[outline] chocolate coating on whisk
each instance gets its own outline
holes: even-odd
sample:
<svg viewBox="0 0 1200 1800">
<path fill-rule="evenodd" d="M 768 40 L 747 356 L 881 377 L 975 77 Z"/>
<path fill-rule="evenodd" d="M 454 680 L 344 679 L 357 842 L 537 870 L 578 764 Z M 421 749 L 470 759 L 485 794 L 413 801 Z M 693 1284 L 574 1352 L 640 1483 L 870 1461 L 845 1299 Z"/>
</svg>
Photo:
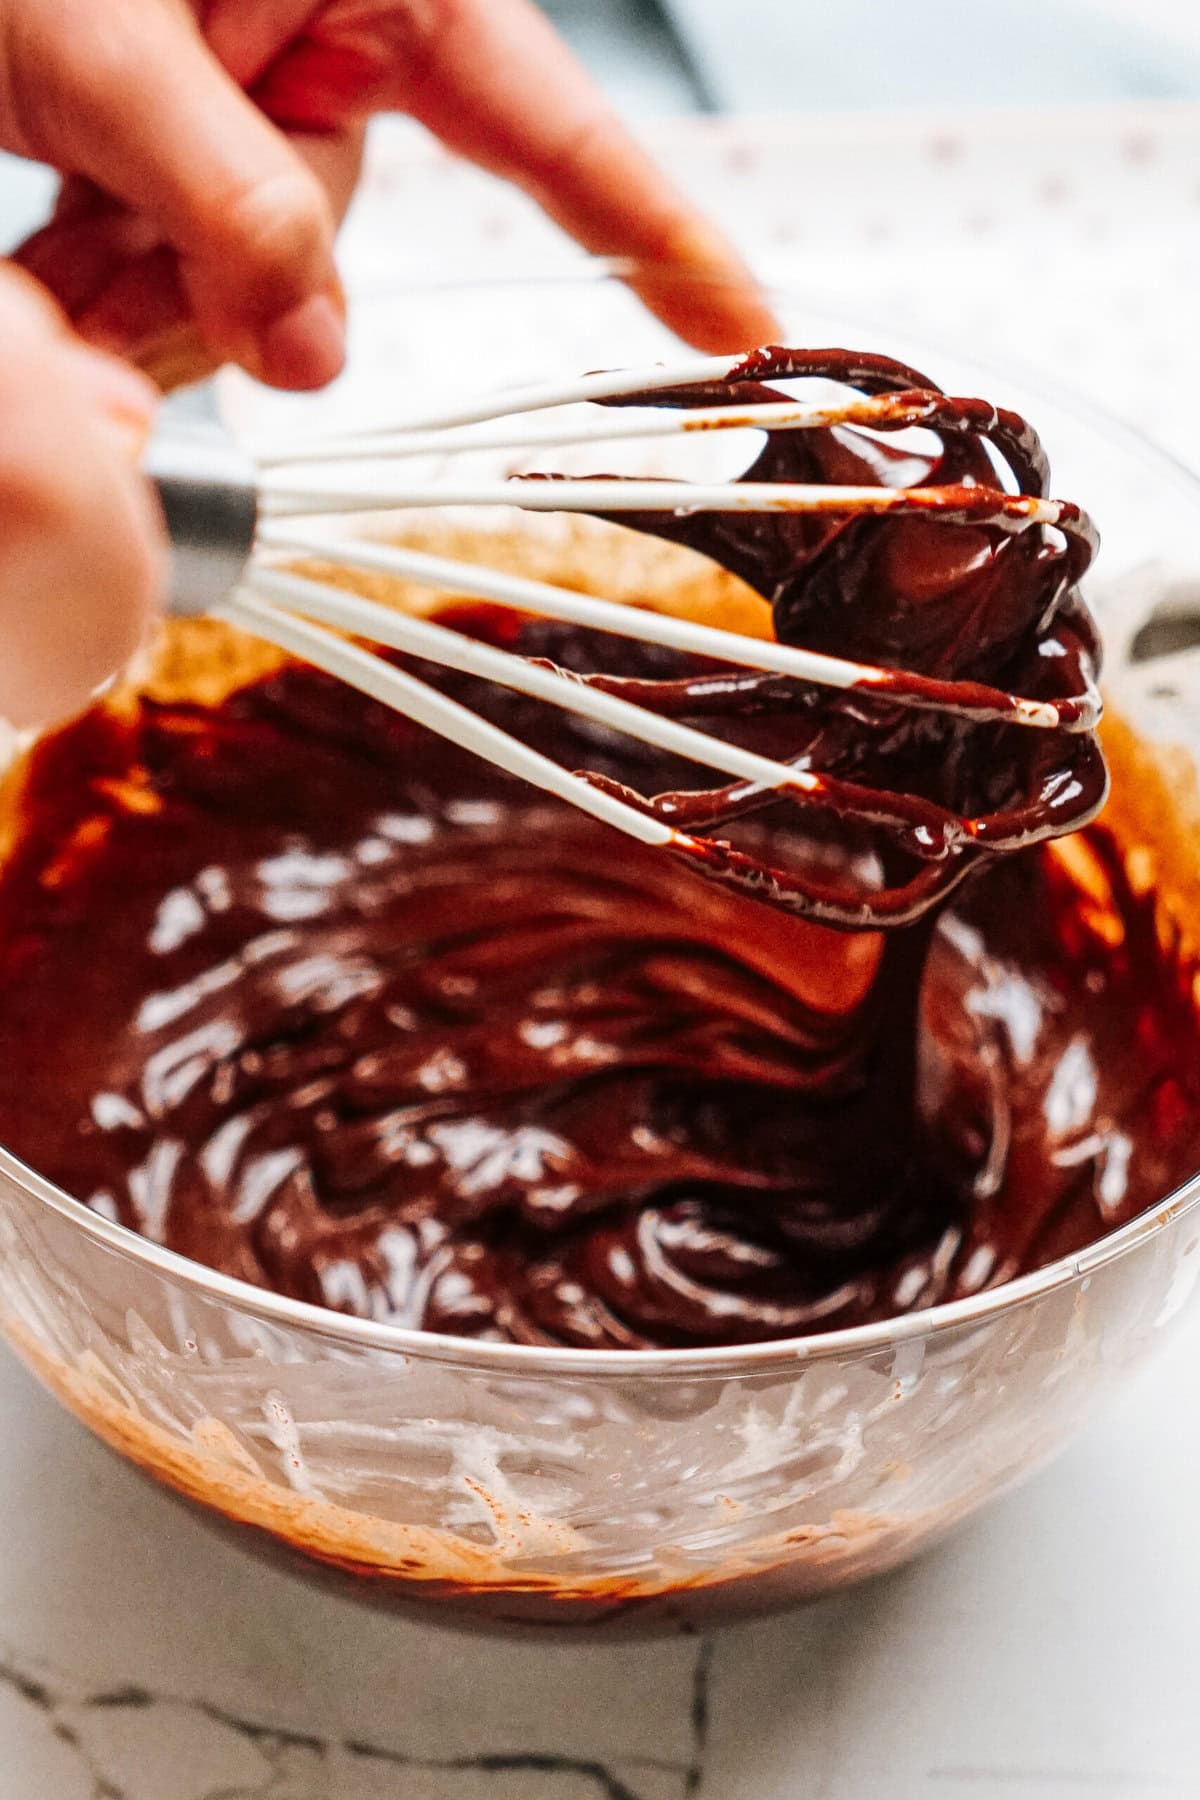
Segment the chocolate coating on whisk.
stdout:
<svg viewBox="0 0 1200 1800">
<path fill-rule="evenodd" d="M 986 857 L 1072 829 L 1098 807 L 1106 779 L 1088 720 L 1099 647 L 1076 586 L 1093 550 L 1087 523 L 1070 507 L 1042 517 L 1046 459 L 1023 420 L 952 397 L 887 358 L 765 351 L 719 388 L 653 395 L 666 405 L 763 396 L 790 374 L 833 374 L 859 389 L 853 421 L 769 438 L 747 478 L 855 485 L 905 498 L 868 516 L 632 515 L 621 522 L 687 542 L 737 572 L 771 602 L 779 636 L 897 671 L 895 682 L 837 693 L 491 607 L 447 608 L 443 621 L 823 775 L 821 795 L 689 787 L 694 766 L 489 682 L 420 665 L 417 672 L 543 753 L 642 800 L 693 837 L 678 857 L 633 842 L 317 672 L 292 665 L 213 708 L 143 699 L 127 713 L 103 708 L 40 745 L 31 761 L 21 839 L 0 880 L 0 1140 L 96 1208 L 200 1261 L 289 1295 L 379 1319 L 470 1336 L 594 1347 L 732 1344 L 856 1324 L 974 1292 L 1080 1248 L 1150 1204 L 1200 1164 L 1200 1041 L 1193 969 L 1099 827 L 1072 850 L 995 859 L 984 880 L 950 893 Z M 1011 724 L 1006 690 L 1061 708 L 1059 731 Z M 935 451 L 917 454 L 888 437 L 914 421 L 937 431 Z M 1000 494 L 990 444 L 1030 499 Z"/>
<path fill-rule="evenodd" d="M 788 794 L 791 806 L 869 833 L 879 866 L 865 879 L 823 881 L 801 863 L 785 865 L 727 842 L 725 827 L 764 808 L 779 808 L 779 795 L 747 785 L 644 793 L 599 774 L 592 779 L 697 838 L 682 851 L 709 875 L 827 924 L 851 928 L 907 925 L 952 890 L 982 855 L 1003 853 L 1076 829 L 1097 813 L 1107 792 L 1103 760 L 1093 735 L 1100 642 L 1078 586 L 1096 551 L 1095 530 L 1075 505 L 1046 501 L 1048 464 L 1038 436 L 1022 417 L 979 400 L 949 397 L 919 372 L 885 357 L 838 350 L 771 349 L 755 352 L 721 381 L 623 396 L 616 404 L 687 409 L 786 400 L 770 382 L 803 376 L 837 382 L 863 396 L 840 426 L 767 431 L 765 444 L 740 481 L 889 489 L 899 500 L 889 511 L 616 513 L 615 522 L 689 545 L 739 577 L 769 600 L 779 641 L 879 668 L 881 676 L 846 693 L 733 669 L 651 682 L 598 673 L 597 685 L 662 712 L 703 718 L 708 729 L 734 736 L 755 716 L 786 717 L 773 753 L 819 779 L 817 787 Z M 1010 695 L 1023 695 L 1051 709 L 1057 729 L 1017 728 Z M 936 449 L 918 452 L 887 443 L 889 435 L 915 426 L 935 435 Z"/>
</svg>

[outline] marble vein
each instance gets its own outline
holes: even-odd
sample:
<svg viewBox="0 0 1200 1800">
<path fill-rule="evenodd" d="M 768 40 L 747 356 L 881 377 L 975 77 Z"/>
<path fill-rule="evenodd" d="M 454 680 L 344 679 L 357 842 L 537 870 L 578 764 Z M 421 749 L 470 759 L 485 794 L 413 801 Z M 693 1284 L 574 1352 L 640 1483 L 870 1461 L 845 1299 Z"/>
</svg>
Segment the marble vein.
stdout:
<svg viewBox="0 0 1200 1800">
<path fill-rule="evenodd" d="M 701 1792 L 709 1724 L 710 1640 L 697 1641 L 690 1700 L 690 1740 L 687 1760 L 630 1756 L 610 1762 L 598 1757 L 544 1751 L 481 1751 L 445 1756 L 417 1754 L 354 1736 L 324 1735 L 277 1726 L 211 1702 L 131 1684 L 95 1688 L 0 1647 L 0 1688 L 39 1718 L 46 1734 L 71 1761 L 72 1784 L 55 1800 L 388 1800 L 402 1770 L 412 1800 L 688 1800 Z M 24 1791 L 5 1788 L 5 1800 L 27 1800 Z"/>
<path fill-rule="evenodd" d="M 685 1772 L 684 1793 L 688 1796 L 699 1795 L 704 1779 L 705 1761 L 711 1721 L 710 1692 L 714 1641 L 710 1638 L 701 1638 L 698 1643 L 696 1660 L 693 1669 L 690 1714 L 691 1736 L 691 1756 Z"/>
</svg>

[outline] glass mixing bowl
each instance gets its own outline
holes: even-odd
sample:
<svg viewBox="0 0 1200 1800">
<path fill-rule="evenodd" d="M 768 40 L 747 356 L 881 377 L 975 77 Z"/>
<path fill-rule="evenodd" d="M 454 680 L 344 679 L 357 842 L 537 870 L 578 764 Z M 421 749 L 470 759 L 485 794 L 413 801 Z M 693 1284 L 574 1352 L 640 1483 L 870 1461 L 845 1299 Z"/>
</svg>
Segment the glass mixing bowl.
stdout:
<svg viewBox="0 0 1200 1800">
<path fill-rule="evenodd" d="M 1165 1337 L 1200 1272 L 1200 1179 L 1086 1251 L 977 1297 L 855 1330 L 721 1351 L 589 1352 L 471 1342 L 372 1323 L 275 1296 L 198 1266 L 102 1218 L 0 1151 L 0 1327 L 45 1384 L 102 1439 L 161 1482 L 313 1574 L 337 1572 L 370 1599 L 423 1601 L 462 1616 L 605 1629 L 751 1611 L 827 1592 L 911 1557 L 1059 1448 L 1100 1396 Z M 955 391 L 980 391 L 1027 412 L 1042 429 L 1055 465 L 1055 490 L 1088 503 L 1107 532 L 1100 609 L 1110 625 L 1109 694 L 1154 744 L 1138 777 L 1118 779 L 1116 805 L 1132 818 L 1159 776 L 1177 794 L 1194 782 L 1200 743 L 1179 700 L 1182 659 L 1140 664 L 1130 652 L 1159 583 L 1136 573 L 1149 557 L 1184 569 L 1200 486 L 1129 432 L 1023 380 L 981 373 L 960 359 L 782 297 L 790 342 L 852 341 L 909 358 Z M 662 355 L 672 342 L 602 270 L 567 277 L 368 293 L 356 309 L 351 372 L 327 399 L 298 403 L 235 384 L 225 398 L 235 417 L 272 428 L 378 412 L 383 391 L 411 410 L 435 386 L 456 390 Z M 1163 903 L 1196 917 L 1196 835 L 1180 835 L 1161 808 L 1145 829 Z"/>
</svg>

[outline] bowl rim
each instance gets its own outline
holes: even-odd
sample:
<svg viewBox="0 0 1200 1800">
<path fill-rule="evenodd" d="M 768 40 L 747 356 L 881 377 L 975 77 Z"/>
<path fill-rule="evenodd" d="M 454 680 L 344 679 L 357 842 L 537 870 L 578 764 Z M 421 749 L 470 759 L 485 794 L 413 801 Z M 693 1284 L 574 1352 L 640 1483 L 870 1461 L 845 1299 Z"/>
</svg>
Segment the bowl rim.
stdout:
<svg viewBox="0 0 1200 1800">
<path fill-rule="evenodd" d="M 859 1326 L 737 1345 L 615 1350 L 481 1340 L 366 1319 L 283 1295 L 206 1266 L 90 1209 L 0 1145 L 0 1181 L 73 1224 L 95 1243 L 246 1316 L 361 1349 L 496 1372 L 610 1377 L 633 1374 L 690 1380 L 702 1375 L 754 1376 L 805 1362 L 858 1357 L 985 1322 L 1076 1284 L 1085 1289 L 1093 1276 L 1200 1209 L 1200 1169 L 1150 1209 L 1080 1251 L 979 1293 Z M 1162 477 L 1200 505 L 1200 475 L 1142 434 L 1131 422 L 1026 365 L 1011 364 L 1011 380 L 1029 387 L 1130 454 L 1156 464 Z M 618 281 L 636 271 L 626 259 L 582 256 L 567 265 L 465 276 L 462 271 L 400 275 L 391 288 L 432 294 L 445 287 L 462 290 L 519 284 L 554 287 Z M 944 352 L 986 382 L 1005 379 L 950 337 Z M 768 281 L 768 290 L 821 313 L 823 297 L 785 281 Z M 834 304 L 828 312 L 852 329 L 887 334 L 888 326 Z M 891 331 L 906 355 L 911 330 L 903 324 Z M 366 281 L 362 298 L 368 305 L 381 296 L 377 283 Z"/>
<path fill-rule="evenodd" d="M 979 1293 L 863 1325 L 781 1339 L 731 1345 L 614 1350 L 524 1344 L 468 1338 L 366 1319 L 286 1296 L 208 1267 L 88 1208 L 0 1146 L 0 1179 L 80 1228 L 96 1243 L 251 1317 L 364 1349 L 383 1350 L 410 1360 L 446 1362 L 494 1371 L 612 1376 L 634 1373 L 690 1379 L 709 1374 L 760 1374 L 801 1363 L 860 1357 L 963 1327 L 973 1327 L 1077 1283 L 1085 1287 L 1096 1274 L 1200 1209 L 1200 1170 L 1151 1209 L 1077 1253 Z"/>
</svg>

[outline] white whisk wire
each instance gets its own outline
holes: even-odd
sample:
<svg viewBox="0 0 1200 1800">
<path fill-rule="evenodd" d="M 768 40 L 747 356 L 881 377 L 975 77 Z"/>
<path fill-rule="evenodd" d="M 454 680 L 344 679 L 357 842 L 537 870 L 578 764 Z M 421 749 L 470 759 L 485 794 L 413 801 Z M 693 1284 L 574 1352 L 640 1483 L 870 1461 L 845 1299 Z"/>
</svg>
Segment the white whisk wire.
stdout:
<svg viewBox="0 0 1200 1800">
<path fill-rule="evenodd" d="M 417 430 L 401 427 L 317 438 L 301 443 L 268 442 L 257 451 L 257 461 L 269 471 L 302 465 L 539 448 L 683 437 L 693 434 L 745 430 L 807 430 L 848 425 L 920 425 L 932 410 L 927 398 L 901 404 L 905 397 L 889 396 L 828 404 L 783 402 L 720 406 L 668 411 L 660 408 L 645 416 L 636 409 L 598 416 L 594 413 L 549 423 L 527 420 L 484 431 L 468 428 Z"/>
<path fill-rule="evenodd" d="M 323 583 L 284 571 L 261 569 L 249 573 L 248 586 L 256 595 L 320 623 L 423 658 L 459 672 L 475 675 L 540 699 L 647 744 L 767 788 L 817 792 L 822 784 L 817 776 L 718 739 L 520 657 L 428 620 L 419 619 Z"/>
<path fill-rule="evenodd" d="M 386 466 L 374 482 L 367 479 L 373 465 L 367 464 L 345 474 L 304 467 L 289 472 L 261 496 L 264 517 L 452 507 L 516 508 L 527 511 L 564 513 L 695 512 L 879 516 L 925 508 L 931 517 L 945 519 L 944 489 L 866 487 L 774 482 L 750 482 L 706 484 L 670 480 L 596 479 L 517 479 L 397 483 Z M 992 523 L 1014 531 L 1036 524 L 1057 525 L 1063 516 L 1061 502 L 1030 496 L 995 493 Z"/>
<path fill-rule="evenodd" d="M 516 386 L 430 412 L 419 413 L 376 428 L 380 436 L 393 437 L 406 432 L 440 432 L 463 426 L 486 423 L 513 415 L 543 411 L 590 401 L 624 398 L 632 394 L 721 380 L 746 361 L 744 353 L 695 359 L 676 365 L 655 364 L 641 369 L 598 371 L 581 377 Z M 359 425 L 349 430 L 328 432 L 324 441 L 332 444 L 345 437 L 368 438 L 376 433 Z M 273 451 L 287 446 L 266 441 L 251 447 L 258 461 L 271 461 Z"/>
<path fill-rule="evenodd" d="M 212 609 L 215 615 L 324 670 L 359 691 L 444 738 L 646 844 L 661 847 L 689 842 L 686 835 L 637 810 L 552 761 L 415 677 L 321 627 L 291 615 L 250 591 L 240 590 Z"/>
<path fill-rule="evenodd" d="M 1094 689 L 1061 702 L 1037 701 L 973 683 L 935 680 L 721 629 L 452 558 L 319 529 L 319 515 L 475 508 L 606 515 L 775 514 L 845 519 L 909 514 L 946 526 L 977 521 L 1015 534 L 1036 525 L 1056 529 L 1079 568 L 1094 547 L 1094 531 L 1079 509 L 1050 499 L 970 481 L 921 488 L 750 480 L 712 481 L 610 477 L 404 480 L 405 459 L 656 438 L 735 430 L 790 431 L 842 426 L 895 430 L 928 423 L 1018 445 L 1009 470 L 1039 470 L 1040 449 L 1021 422 L 978 401 L 953 399 L 921 386 L 871 393 L 860 389 L 834 401 L 771 400 L 714 405 L 651 405 L 654 393 L 757 375 L 753 359 L 738 355 L 529 385 L 371 429 L 259 447 L 257 472 L 175 445 L 152 468 L 185 579 L 173 597 L 178 611 L 214 613 L 323 670 L 434 733 L 642 842 L 712 854 L 713 844 L 672 827 L 650 802 L 611 783 L 566 768 L 417 675 L 378 656 L 342 633 L 523 694 L 764 792 L 787 792 L 857 809 L 864 819 L 914 828 L 933 847 L 944 831 L 982 837 L 990 821 L 931 817 L 929 805 L 836 780 L 811 769 L 803 756 L 788 764 L 699 730 L 648 700 L 644 706 L 607 685 L 371 599 L 263 558 L 303 557 L 399 579 L 716 662 L 836 689 L 875 691 L 896 702 L 1050 729 L 1091 730 L 1100 709 Z M 793 353 L 768 353 L 763 367 L 790 365 Z M 590 410 L 582 402 L 628 401 L 628 408 Z M 712 675 L 714 699 L 729 674 Z M 705 676 L 692 677 L 702 706 Z"/>
<path fill-rule="evenodd" d="M 266 548 L 409 580 L 439 591 L 461 594 L 613 635 L 838 689 L 892 687 L 894 674 L 881 668 L 730 631 L 680 617 L 607 600 L 482 565 L 393 545 L 328 535 L 302 527 L 265 525 L 260 530 L 260 542 Z M 1013 723 L 1052 729 L 1059 721 L 1052 706 L 1019 697 L 1013 701 Z"/>
</svg>

